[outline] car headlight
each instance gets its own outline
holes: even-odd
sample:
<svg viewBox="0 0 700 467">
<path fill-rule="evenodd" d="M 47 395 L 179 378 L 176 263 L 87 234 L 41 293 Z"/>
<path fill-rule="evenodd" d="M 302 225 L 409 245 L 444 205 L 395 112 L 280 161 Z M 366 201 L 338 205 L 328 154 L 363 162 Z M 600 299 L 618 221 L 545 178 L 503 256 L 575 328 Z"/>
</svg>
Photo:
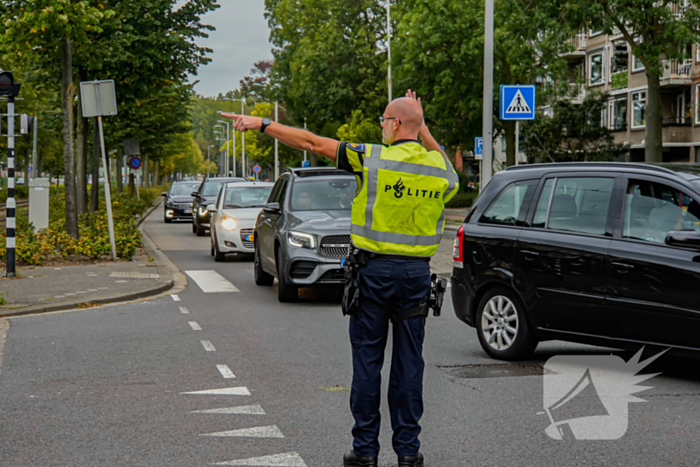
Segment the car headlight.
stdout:
<svg viewBox="0 0 700 467">
<path fill-rule="evenodd" d="M 289 233 L 288 240 L 289 244 L 296 247 L 311 249 L 315 249 L 316 244 L 316 240 L 313 235 L 301 232 L 291 231 Z"/>
<path fill-rule="evenodd" d="M 208 213 L 207 209 L 203 207 L 199 207 L 198 211 L 200 216 L 203 216 L 207 214 Z"/>
<path fill-rule="evenodd" d="M 237 224 L 235 219 L 234 218 L 223 215 L 222 218 L 221 226 L 225 229 L 231 231 L 235 229 Z"/>
</svg>

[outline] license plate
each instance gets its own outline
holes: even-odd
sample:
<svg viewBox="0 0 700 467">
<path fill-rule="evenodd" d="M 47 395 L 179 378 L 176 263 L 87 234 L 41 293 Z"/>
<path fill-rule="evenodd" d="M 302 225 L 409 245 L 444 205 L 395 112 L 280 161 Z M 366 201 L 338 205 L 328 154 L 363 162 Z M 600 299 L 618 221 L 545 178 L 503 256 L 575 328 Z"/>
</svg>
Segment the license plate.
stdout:
<svg viewBox="0 0 700 467">
<path fill-rule="evenodd" d="M 254 241 L 254 234 L 250 234 L 252 235 L 246 235 L 245 240 L 245 241 L 252 242 Z"/>
<path fill-rule="evenodd" d="M 341 263 L 340 261 L 341 267 L 345 267 L 344 266 L 346 259 L 341 259 Z"/>
<path fill-rule="evenodd" d="M 184 212 L 186 214 L 190 214 L 193 212 L 189 209 L 185 209 Z"/>
</svg>

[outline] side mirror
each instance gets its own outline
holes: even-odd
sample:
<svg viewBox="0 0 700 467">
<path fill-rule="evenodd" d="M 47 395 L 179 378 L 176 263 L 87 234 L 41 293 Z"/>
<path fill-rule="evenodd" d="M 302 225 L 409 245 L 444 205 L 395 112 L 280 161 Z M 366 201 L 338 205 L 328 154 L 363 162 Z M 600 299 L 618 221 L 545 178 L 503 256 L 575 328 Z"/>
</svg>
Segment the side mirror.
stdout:
<svg viewBox="0 0 700 467">
<path fill-rule="evenodd" d="M 278 202 L 274 202 L 272 203 L 268 203 L 268 204 L 264 206 L 263 211 L 267 213 L 274 214 L 279 214 L 280 212 L 280 206 Z"/>
<path fill-rule="evenodd" d="M 700 234 L 694 230 L 685 230 L 683 231 L 672 231 L 668 233 L 665 239 L 665 243 L 670 246 L 682 247 L 687 248 L 700 249 Z"/>
<path fill-rule="evenodd" d="M 161 196 L 166 197 L 167 197 L 167 192 L 163 192 L 162 191 Z"/>
<path fill-rule="evenodd" d="M 206 208 L 210 213 L 214 213 L 217 212 L 216 204 L 211 204 L 206 207 Z"/>
<path fill-rule="evenodd" d="M 196 192 L 192 192 L 191 195 L 192 197 L 197 198 L 198 196 L 198 192 L 194 191 Z"/>
</svg>

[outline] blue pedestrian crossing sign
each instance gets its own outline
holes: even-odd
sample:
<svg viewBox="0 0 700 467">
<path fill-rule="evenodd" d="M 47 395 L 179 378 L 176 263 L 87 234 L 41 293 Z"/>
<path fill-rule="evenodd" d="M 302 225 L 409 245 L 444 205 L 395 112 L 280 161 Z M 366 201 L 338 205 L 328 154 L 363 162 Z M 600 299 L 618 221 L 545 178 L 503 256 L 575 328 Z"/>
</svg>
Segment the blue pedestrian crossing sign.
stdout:
<svg viewBox="0 0 700 467">
<path fill-rule="evenodd" d="M 535 120 L 536 96 L 536 89 L 534 85 L 501 85 L 500 90 L 500 120 Z"/>
</svg>

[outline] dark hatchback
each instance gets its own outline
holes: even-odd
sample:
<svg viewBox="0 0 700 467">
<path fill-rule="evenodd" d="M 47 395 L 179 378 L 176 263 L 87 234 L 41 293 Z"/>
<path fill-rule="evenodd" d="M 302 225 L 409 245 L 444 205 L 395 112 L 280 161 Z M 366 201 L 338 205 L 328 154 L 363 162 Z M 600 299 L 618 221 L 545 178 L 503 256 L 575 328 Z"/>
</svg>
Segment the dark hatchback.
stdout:
<svg viewBox="0 0 700 467">
<path fill-rule="evenodd" d="M 572 163 L 517 166 L 498 173 L 479 196 L 456 237 L 451 294 L 457 318 L 476 328 L 481 347 L 492 357 L 507 360 L 527 358 L 540 341 L 556 339 L 619 348 L 638 348 L 643 345 L 671 347 L 674 351 L 696 353 L 700 347 L 700 176 L 688 172 L 683 165 L 675 169 L 639 164 L 595 163 Z"/>
<path fill-rule="evenodd" d="M 163 192 L 161 196 L 165 197 L 164 214 L 164 223 L 170 223 L 174 220 L 192 220 L 192 207 L 193 199 L 192 192 L 197 190 L 202 183 L 194 181 L 173 182 L 168 192 Z"/>
<path fill-rule="evenodd" d="M 233 182 L 245 182 L 245 178 L 227 177 L 207 178 L 201 185 L 197 191 L 192 193 L 193 199 L 192 209 L 193 211 L 193 221 L 192 232 L 199 236 L 204 236 L 210 227 L 210 214 L 206 208 L 211 204 L 215 204 L 217 198 L 221 187 L 225 184 Z"/>
</svg>

